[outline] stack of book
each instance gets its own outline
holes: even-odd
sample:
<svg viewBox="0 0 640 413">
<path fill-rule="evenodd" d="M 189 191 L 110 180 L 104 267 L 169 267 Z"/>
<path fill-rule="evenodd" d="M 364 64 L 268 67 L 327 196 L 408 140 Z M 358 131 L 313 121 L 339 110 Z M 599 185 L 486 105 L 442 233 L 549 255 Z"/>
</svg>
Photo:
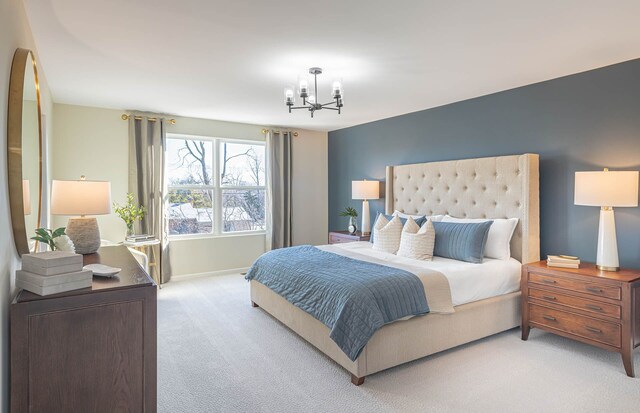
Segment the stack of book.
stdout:
<svg viewBox="0 0 640 413">
<path fill-rule="evenodd" d="M 139 234 L 141 235 L 136 235 L 126 236 L 126 241 L 131 242 L 140 242 L 147 241 L 155 239 L 154 235 L 144 234 Z"/>
<path fill-rule="evenodd" d="M 22 269 L 16 272 L 16 287 L 29 291 L 38 295 L 44 296 L 78 289 L 91 287 L 93 274 L 91 270 L 83 270 L 83 259 L 82 255 L 63 251 L 52 251 L 40 253 L 22 255 Z"/>
<path fill-rule="evenodd" d="M 580 259 L 574 256 L 558 255 L 548 255 L 547 262 L 547 266 L 566 268 L 571 268 L 578 269 L 580 264 Z"/>
</svg>

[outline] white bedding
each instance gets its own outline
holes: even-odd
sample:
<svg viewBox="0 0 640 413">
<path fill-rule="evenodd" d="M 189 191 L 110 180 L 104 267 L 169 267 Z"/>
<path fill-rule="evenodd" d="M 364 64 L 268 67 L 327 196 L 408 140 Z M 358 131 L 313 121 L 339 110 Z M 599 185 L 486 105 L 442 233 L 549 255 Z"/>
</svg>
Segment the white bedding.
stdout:
<svg viewBox="0 0 640 413">
<path fill-rule="evenodd" d="M 483 264 L 476 264 L 438 257 L 434 257 L 433 261 L 424 261 L 406 258 L 373 249 L 371 243 L 365 241 L 340 244 L 334 244 L 330 247 L 343 248 L 366 256 L 370 256 L 387 262 L 389 266 L 399 266 L 403 268 L 410 266 L 435 270 L 443 274 L 449 282 L 453 305 L 456 306 L 497 296 L 514 292 L 520 290 L 521 264 L 513 258 L 507 260 L 489 259 L 485 258 Z M 323 249 L 323 245 L 317 248 Z"/>
</svg>

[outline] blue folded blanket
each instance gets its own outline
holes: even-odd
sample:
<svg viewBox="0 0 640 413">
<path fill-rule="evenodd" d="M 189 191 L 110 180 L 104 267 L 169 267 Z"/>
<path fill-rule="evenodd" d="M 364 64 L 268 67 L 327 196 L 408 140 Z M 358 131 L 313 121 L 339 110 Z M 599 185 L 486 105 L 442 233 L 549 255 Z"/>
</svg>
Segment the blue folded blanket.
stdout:
<svg viewBox="0 0 640 413">
<path fill-rule="evenodd" d="M 331 329 L 330 336 L 351 360 L 356 360 L 368 341 L 379 328 L 386 324 L 408 316 L 422 315 L 429 312 L 423 284 L 418 277 L 411 273 L 403 270 L 353 259 L 307 245 L 273 250 L 259 257 L 248 272 L 245 279 L 258 281 L 317 319 Z"/>
</svg>

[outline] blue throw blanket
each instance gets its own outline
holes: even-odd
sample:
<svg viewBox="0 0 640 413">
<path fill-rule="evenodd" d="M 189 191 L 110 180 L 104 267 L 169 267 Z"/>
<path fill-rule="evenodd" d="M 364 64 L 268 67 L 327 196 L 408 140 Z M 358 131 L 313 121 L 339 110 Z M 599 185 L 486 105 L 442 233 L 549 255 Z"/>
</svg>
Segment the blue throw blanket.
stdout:
<svg viewBox="0 0 640 413">
<path fill-rule="evenodd" d="M 423 284 L 417 276 L 406 271 L 381 265 L 353 259 L 305 245 L 271 251 L 258 258 L 246 275 L 247 280 L 255 279 L 314 317 L 331 329 L 330 336 L 351 360 L 355 360 L 374 333 L 385 324 L 395 321 L 404 317 L 424 314 L 429 312 Z"/>
</svg>

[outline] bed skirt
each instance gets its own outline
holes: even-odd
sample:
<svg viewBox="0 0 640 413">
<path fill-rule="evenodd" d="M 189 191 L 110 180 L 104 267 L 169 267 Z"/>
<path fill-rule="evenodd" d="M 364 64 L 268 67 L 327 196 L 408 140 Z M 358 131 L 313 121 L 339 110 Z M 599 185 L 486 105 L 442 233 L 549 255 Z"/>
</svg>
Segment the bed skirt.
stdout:
<svg viewBox="0 0 640 413">
<path fill-rule="evenodd" d="M 270 289 L 257 281 L 251 280 L 250 285 L 252 301 L 343 367 L 353 375 L 360 378 L 414 360 L 519 326 L 520 322 L 520 291 L 455 307 L 455 314 L 430 314 L 392 323 L 384 326 L 375 333 L 356 360 L 352 362 L 342 351 L 329 336 L 329 328 Z"/>
</svg>

